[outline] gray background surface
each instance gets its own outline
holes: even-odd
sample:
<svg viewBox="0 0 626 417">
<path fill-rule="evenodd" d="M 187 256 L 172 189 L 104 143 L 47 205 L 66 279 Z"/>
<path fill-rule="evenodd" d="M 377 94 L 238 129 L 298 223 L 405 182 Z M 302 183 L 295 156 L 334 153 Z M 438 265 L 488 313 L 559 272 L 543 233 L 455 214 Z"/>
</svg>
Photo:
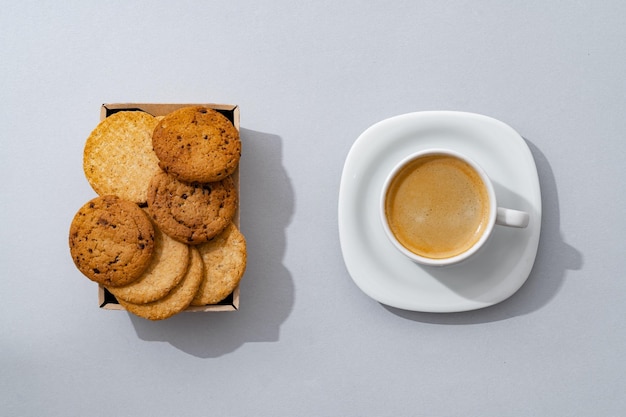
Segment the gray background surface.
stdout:
<svg viewBox="0 0 626 417">
<path fill-rule="evenodd" d="M 153 416 L 157 415 L 302 416 L 621 416 L 626 411 L 626 305 L 625 208 L 624 161 L 626 157 L 626 3 L 621 1 L 501 1 L 133 2 L 23 2 L 3 2 L 0 18 L 1 233 L 0 268 L 0 413 L 4 416 Z M 508 123 L 526 139 L 538 166 L 543 196 L 543 225 L 537 260 L 527 283 L 507 301 L 481 311 L 441 315 L 402 311 L 380 305 L 359 291 L 345 270 L 338 239 L 337 212 L 339 182 L 346 154 L 360 133 L 375 122 L 394 115 L 421 110 L 460 110 L 485 114 Z M 67 229 L 76 210 L 94 195 L 81 170 L 84 140 L 97 123 L 102 102 L 212 102 L 240 104 L 244 156 L 242 160 L 242 229 L 248 239 L 249 259 L 238 313 L 184 314 L 156 323 L 97 308 L 97 288 L 74 268 L 67 247 Z"/>
</svg>

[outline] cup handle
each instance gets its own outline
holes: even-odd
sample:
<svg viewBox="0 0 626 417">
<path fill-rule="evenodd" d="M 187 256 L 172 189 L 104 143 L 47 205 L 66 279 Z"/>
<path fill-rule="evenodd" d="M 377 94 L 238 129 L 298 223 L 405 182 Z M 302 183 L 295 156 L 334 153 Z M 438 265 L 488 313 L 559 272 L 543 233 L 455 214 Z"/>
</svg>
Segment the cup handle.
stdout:
<svg viewBox="0 0 626 417">
<path fill-rule="evenodd" d="M 496 220 L 496 224 L 510 227 L 523 228 L 527 227 L 529 223 L 529 214 L 525 212 L 516 210 L 498 207 L 497 210 Z"/>
</svg>

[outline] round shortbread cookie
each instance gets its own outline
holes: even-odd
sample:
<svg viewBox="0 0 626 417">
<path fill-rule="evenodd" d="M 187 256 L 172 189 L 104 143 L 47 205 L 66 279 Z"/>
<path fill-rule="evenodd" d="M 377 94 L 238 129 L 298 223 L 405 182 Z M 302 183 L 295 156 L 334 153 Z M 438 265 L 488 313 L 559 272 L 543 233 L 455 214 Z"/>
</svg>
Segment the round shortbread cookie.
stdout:
<svg viewBox="0 0 626 417">
<path fill-rule="evenodd" d="M 218 303 L 228 296 L 238 285 L 246 269 L 247 257 L 246 241 L 243 235 L 232 222 L 224 231 L 209 242 L 197 246 L 204 264 L 204 279 L 190 305 L 199 306 Z"/>
<path fill-rule="evenodd" d="M 83 168 L 88 181 L 96 193 L 100 195 L 116 195 L 122 198 L 138 203 L 145 203 L 149 181 L 155 173 L 159 171 L 158 160 L 152 148 L 152 133 L 159 120 L 146 112 L 138 111 L 122 111 L 112 115 L 101 121 L 91 133 L 86 142 L 83 155 Z"/>
<path fill-rule="evenodd" d="M 125 301 L 138 304 L 152 302 L 165 296 L 180 282 L 188 269 L 189 261 L 189 246 L 173 239 L 155 227 L 154 254 L 151 263 L 142 275 L 133 282 L 124 286 L 107 288 L 116 298 L 118 302 Z"/>
<path fill-rule="evenodd" d="M 229 176 L 218 182 L 195 184 L 191 184 L 180 181 L 165 173 L 161 172 L 156 174 L 150 183 L 148 197 L 148 211 L 155 222 L 161 230 L 178 241 L 193 245 L 206 242 L 224 230 L 232 220 L 237 208 L 237 191 L 233 179 Z"/>
<path fill-rule="evenodd" d="M 122 306 L 135 315 L 151 320 L 162 320 L 170 317 L 182 311 L 187 308 L 197 291 L 203 279 L 204 273 L 202 259 L 197 249 L 192 247 L 190 251 L 190 262 L 188 270 L 182 280 L 169 293 L 159 300 L 145 304 L 139 304 L 129 303 L 122 300 L 118 300 Z"/>
<path fill-rule="evenodd" d="M 179 109 L 165 116 L 157 125 L 153 132 L 152 141 L 153 148 L 160 162 L 160 167 L 166 172 L 185 182 L 198 182 L 202 183 L 218 181 L 233 173 L 238 165 L 241 154 L 241 143 L 238 131 L 228 119 L 217 111 L 201 106 L 191 106 Z"/>
<path fill-rule="evenodd" d="M 70 227 L 69 240 L 70 251 L 75 264 L 80 271 L 91 280 L 107 286 L 119 286 L 128 284 L 138 278 L 148 267 L 153 257 L 155 232 L 152 224 L 145 212 L 134 203 L 115 196 L 102 196 L 93 199 L 81 207 L 74 217 Z"/>
</svg>

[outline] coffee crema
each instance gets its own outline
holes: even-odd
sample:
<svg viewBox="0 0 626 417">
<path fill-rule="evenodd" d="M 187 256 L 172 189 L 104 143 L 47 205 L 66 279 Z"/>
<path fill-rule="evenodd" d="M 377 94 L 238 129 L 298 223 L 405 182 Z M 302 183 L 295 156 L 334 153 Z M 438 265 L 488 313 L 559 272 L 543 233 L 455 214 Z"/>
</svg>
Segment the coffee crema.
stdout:
<svg viewBox="0 0 626 417">
<path fill-rule="evenodd" d="M 490 205 L 488 191 L 479 174 L 466 162 L 453 156 L 441 154 L 423 156 L 406 164 L 394 177 L 391 181 L 385 197 L 385 213 L 389 227 L 396 238 L 406 249 L 420 256 L 433 259 L 443 259 L 456 256 L 468 250 L 477 242 L 488 225 Z"/>
</svg>

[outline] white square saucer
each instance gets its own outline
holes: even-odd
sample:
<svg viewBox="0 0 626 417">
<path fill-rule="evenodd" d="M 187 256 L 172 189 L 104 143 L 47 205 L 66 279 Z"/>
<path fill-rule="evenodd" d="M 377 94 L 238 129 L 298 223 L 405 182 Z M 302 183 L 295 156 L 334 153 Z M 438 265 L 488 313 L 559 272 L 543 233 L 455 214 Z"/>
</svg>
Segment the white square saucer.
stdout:
<svg viewBox="0 0 626 417">
<path fill-rule="evenodd" d="M 426 312 L 456 312 L 474 310 L 499 303 L 514 294 L 528 278 L 536 257 L 541 226 L 541 196 L 537 170 L 531 152 L 523 138 L 509 126 L 490 117 L 470 113 L 446 111 L 430 111 L 404 114 L 376 123 L 360 135 L 353 145 L 346 159 L 340 184 L 338 214 L 340 244 L 346 267 L 355 284 L 366 294 L 381 303 L 401 309 Z M 408 155 L 427 148 L 448 148 L 465 154 L 482 166 L 493 181 L 499 206 L 526 211 L 531 215 L 528 228 L 520 229 L 497 226 L 489 240 L 479 253 L 461 264 L 444 267 L 429 267 L 416 264 L 397 251 L 384 234 L 378 212 L 379 200 L 385 178 L 395 164 Z"/>
</svg>

